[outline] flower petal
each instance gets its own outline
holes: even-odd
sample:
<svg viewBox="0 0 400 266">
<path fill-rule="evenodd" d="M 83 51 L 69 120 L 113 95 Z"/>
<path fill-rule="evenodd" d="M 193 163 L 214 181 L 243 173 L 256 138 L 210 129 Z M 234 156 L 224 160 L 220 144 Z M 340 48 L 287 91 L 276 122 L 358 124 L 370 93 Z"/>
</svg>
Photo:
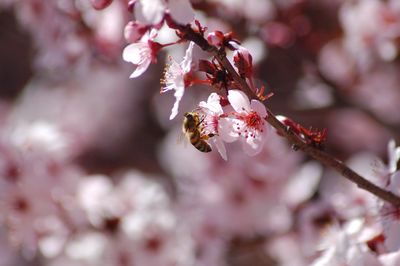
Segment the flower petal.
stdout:
<svg viewBox="0 0 400 266">
<path fill-rule="evenodd" d="M 122 55 L 124 61 L 129 62 L 135 64 L 140 64 L 140 63 L 143 59 L 143 51 L 145 51 L 145 49 L 149 49 L 148 53 L 150 56 L 151 52 L 151 51 L 147 44 L 148 43 L 137 42 L 139 43 L 134 43 L 129 45 L 124 48 Z"/>
<path fill-rule="evenodd" d="M 231 105 L 237 113 L 249 112 L 251 111 L 250 107 L 250 103 L 248 98 L 244 92 L 237 90 L 229 90 L 228 95 L 228 99 Z"/>
<path fill-rule="evenodd" d="M 238 132 L 235 130 L 234 126 L 239 120 L 232 118 L 227 117 L 225 118 L 221 118 L 219 121 L 219 127 L 218 129 L 219 135 L 223 141 L 230 143 L 235 141 L 238 140 L 239 136 Z"/>
<path fill-rule="evenodd" d="M 393 139 L 389 141 L 388 146 L 388 150 L 389 164 L 388 162 L 389 173 L 394 173 L 397 169 L 397 162 L 399 161 L 400 157 L 400 147 L 396 147 L 395 141 Z"/>
<path fill-rule="evenodd" d="M 184 86 L 180 86 L 175 88 L 175 92 L 174 95 L 176 99 L 172 109 L 171 112 L 171 114 L 169 118 L 171 120 L 175 118 L 178 113 L 179 104 L 184 94 L 184 90 L 185 90 Z"/>
<path fill-rule="evenodd" d="M 221 107 L 220 100 L 220 96 L 216 93 L 211 93 L 206 102 L 203 101 L 199 103 L 199 106 L 203 108 L 209 109 L 212 112 L 217 115 L 219 115 L 223 114 L 222 105 Z"/>
<path fill-rule="evenodd" d="M 165 1 L 161 0 L 139 0 L 141 1 L 137 1 L 134 7 L 134 11 L 136 20 L 144 24 L 150 25 L 154 25 L 160 23 L 163 19 L 166 6 L 165 5 Z"/>
<path fill-rule="evenodd" d="M 192 56 L 194 44 L 194 42 L 190 42 L 190 43 L 187 49 L 184 57 L 182 62 L 181 63 L 181 67 L 184 72 L 185 73 L 189 73 L 191 69 L 192 65 Z"/>
<path fill-rule="evenodd" d="M 263 118 L 265 118 L 267 116 L 267 112 L 265 107 L 263 103 L 257 100 L 254 100 L 254 98 L 251 102 L 251 109 L 255 111 Z"/>
<path fill-rule="evenodd" d="M 169 11 L 170 13 L 174 21 L 175 21 L 180 24 L 184 24 L 185 25 L 191 23 L 194 19 L 194 12 L 192 7 L 189 1 L 187 0 L 170 0 L 168 1 Z"/>
<path fill-rule="evenodd" d="M 130 76 L 130 78 L 134 78 L 138 77 L 144 73 L 147 69 L 149 66 L 151 62 L 151 60 L 149 59 L 146 60 L 141 63 L 142 64 L 137 65 L 137 67 L 134 71 Z"/>
<path fill-rule="evenodd" d="M 245 138 L 247 139 L 242 138 L 242 145 L 244 152 L 250 156 L 254 156 L 261 152 L 264 142 L 264 138 L 257 136 L 255 137 L 257 138 Z"/>
<path fill-rule="evenodd" d="M 215 146 L 222 158 L 226 161 L 227 161 L 227 156 L 226 149 L 224 143 L 221 139 L 221 138 L 216 136 L 216 137 L 211 138 L 210 141 Z"/>
</svg>

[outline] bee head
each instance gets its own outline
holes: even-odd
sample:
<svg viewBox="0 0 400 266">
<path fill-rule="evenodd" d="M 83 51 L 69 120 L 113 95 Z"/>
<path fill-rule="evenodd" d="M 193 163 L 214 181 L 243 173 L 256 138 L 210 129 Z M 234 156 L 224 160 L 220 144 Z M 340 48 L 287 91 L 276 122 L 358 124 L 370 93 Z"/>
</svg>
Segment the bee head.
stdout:
<svg viewBox="0 0 400 266">
<path fill-rule="evenodd" d="M 185 118 L 190 119 L 194 119 L 194 118 L 193 114 L 189 112 L 185 112 L 184 115 Z"/>
</svg>

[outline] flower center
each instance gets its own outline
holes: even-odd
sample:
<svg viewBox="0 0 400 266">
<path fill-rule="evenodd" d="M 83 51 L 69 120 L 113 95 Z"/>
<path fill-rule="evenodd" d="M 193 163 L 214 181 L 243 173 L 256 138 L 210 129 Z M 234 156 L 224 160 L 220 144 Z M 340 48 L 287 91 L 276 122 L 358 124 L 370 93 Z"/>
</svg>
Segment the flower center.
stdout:
<svg viewBox="0 0 400 266">
<path fill-rule="evenodd" d="M 248 138 L 256 138 L 259 133 L 263 133 L 264 131 L 264 125 L 265 123 L 263 119 L 257 112 L 253 111 L 245 115 L 241 114 L 236 116 L 239 120 L 243 121 L 243 124 L 238 122 L 234 124 L 236 125 L 235 126 L 239 136 L 241 135 L 247 139 Z"/>
<path fill-rule="evenodd" d="M 256 129 L 260 129 L 263 124 L 264 124 L 263 120 L 259 115 L 257 112 L 253 111 L 244 117 L 244 121 L 248 127 Z"/>
</svg>

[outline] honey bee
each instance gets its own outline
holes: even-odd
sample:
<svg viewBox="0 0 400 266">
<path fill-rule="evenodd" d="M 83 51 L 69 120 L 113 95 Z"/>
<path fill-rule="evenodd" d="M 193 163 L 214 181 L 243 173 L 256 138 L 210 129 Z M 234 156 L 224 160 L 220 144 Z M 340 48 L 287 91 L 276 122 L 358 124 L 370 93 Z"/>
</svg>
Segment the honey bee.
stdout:
<svg viewBox="0 0 400 266">
<path fill-rule="evenodd" d="M 209 152 L 212 150 L 210 145 L 206 140 L 212 136 L 206 135 L 202 136 L 201 132 L 200 125 L 202 121 L 197 113 L 193 112 L 186 112 L 184 115 L 182 130 L 185 135 L 192 145 L 197 149 L 202 152 Z"/>
</svg>

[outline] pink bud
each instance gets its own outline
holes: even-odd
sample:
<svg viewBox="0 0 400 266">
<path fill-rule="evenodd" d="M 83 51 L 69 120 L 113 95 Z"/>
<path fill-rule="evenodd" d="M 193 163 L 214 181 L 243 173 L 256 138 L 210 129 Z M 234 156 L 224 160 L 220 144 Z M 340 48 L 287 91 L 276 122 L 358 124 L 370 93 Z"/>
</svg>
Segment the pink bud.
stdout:
<svg viewBox="0 0 400 266">
<path fill-rule="evenodd" d="M 237 68 L 240 75 L 250 79 L 252 77 L 253 71 L 252 61 L 252 57 L 248 50 L 242 46 L 236 45 L 237 49 L 234 53 L 233 57 L 234 63 Z"/>
<path fill-rule="evenodd" d="M 105 8 L 111 4 L 113 0 L 90 0 L 93 7 L 94 8 L 97 10 L 101 10 Z"/>
<path fill-rule="evenodd" d="M 148 30 L 148 26 L 147 26 L 136 21 L 131 21 L 125 26 L 124 31 L 124 36 L 127 42 L 130 43 L 134 43 L 138 41 L 146 32 Z"/>
<path fill-rule="evenodd" d="M 222 45 L 222 44 L 224 40 L 224 34 L 220 31 L 216 31 L 209 33 L 207 37 L 208 42 L 212 45 L 216 45 L 218 46 Z"/>
</svg>

